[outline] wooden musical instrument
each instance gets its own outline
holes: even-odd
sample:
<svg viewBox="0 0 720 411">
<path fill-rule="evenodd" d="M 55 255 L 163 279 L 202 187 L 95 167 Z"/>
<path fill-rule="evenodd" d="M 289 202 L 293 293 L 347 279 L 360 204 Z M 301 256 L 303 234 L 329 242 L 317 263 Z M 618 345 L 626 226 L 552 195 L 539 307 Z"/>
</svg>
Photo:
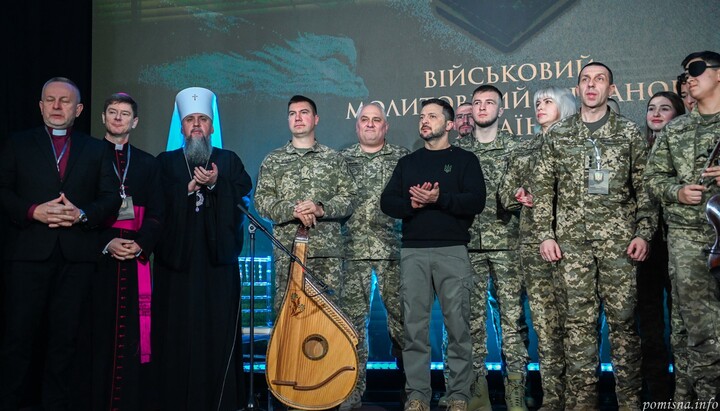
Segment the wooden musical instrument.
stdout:
<svg viewBox="0 0 720 411">
<path fill-rule="evenodd" d="M 358 334 L 350 322 L 302 267 L 306 261 L 308 246 L 308 228 L 299 226 L 292 251 L 299 261 L 291 263 L 286 291 L 281 308 L 277 316 L 267 350 L 266 365 L 266 378 L 269 389 L 276 398 L 289 407 L 306 410 L 323 410 L 337 406 L 349 397 L 356 385 L 358 374 L 358 358 L 357 354 Z"/>
<path fill-rule="evenodd" d="M 708 222 L 713 228 L 715 232 L 715 239 L 713 244 L 708 247 L 708 258 L 707 265 L 711 273 L 720 281 L 720 194 L 716 194 L 709 199 L 706 205 L 706 215 Z M 709 155 L 703 171 L 715 163 L 720 155 L 720 138 L 712 150 Z M 709 187 L 715 183 L 714 179 L 705 180 L 701 175 L 698 183 Z"/>
<path fill-rule="evenodd" d="M 709 199 L 706 205 L 706 214 L 708 221 L 715 231 L 715 240 L 708 250 L 708 262 L 707 262 L 709 270 L 720 280 L 720 194 L 716 194 Z"/>
</svg>

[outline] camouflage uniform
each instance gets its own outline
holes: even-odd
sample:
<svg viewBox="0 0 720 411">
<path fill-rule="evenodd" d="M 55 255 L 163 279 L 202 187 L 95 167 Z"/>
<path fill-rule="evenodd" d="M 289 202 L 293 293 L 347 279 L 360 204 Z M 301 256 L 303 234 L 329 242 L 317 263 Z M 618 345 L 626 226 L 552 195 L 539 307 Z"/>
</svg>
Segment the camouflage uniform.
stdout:
<svg viewBox="0 0 720 411">
<path fill-rule="evenodd" d="M 344 247 L 341 234 L 341 222 L 352 213 L 352 202 L 356 194 L 356 186 L 343 157 L 332 149 L 316 142 L 310 149 L 297 149 L 289 142 L 284 146 L 274 150 L 266 156 L 261 165 L 254 197 L 255 207 L 261 216 L 272 221 L 274 234 L 289 250 L 295 238 L 299 220 L 293 217 L 293 209 L 297 201 L 309 199 L 322 204 L 325 214 L 309 232 L 308 257 L 306 264 L 316 279 L 322 281 L 333 291 L 331 298 L 338 304 L 343 278 L 343 267 Z M 275 249 L 275 291 L 274 308 L 278 312 L 286 289 L 290 259 L 281 250 Z"/>
<path fill-rule="evenodd" d="M 708 199 L 720 192 L 719 188 L 712 179 L 699 205 L 685 205 L 678 202 L 678 191 L 685 184 L 697 184 L 708 158 L 720 135 L 720 113 L 704 119 L 696 108 L 687 115 L 678 117 L 666 126 L 653 148 L 648 164 L 646 179 L 648 189 L 653 196 L 662 202 L 664 215 L 668 228 L 669 267 L 673 297 L 672 324 L 673 329 L 671 339 L 675 357 L 676 387 L 675 399 L 679 401 L 692 400 L 694 390 L 698 399 L 706 401 L 720 393 L 720 288 L 706 266 L 707 256 L 704 252 L 705 247 L 714 243 L 716 234 L 707 222 L 705 211 Z"/>
<path fill-rule="evenodd" d="M 532 316 L 532 323 L 538 339 L 538 351 L 543 391 L 543 407 L 552 410 L 560 410 L 564 408 L 564 369 L 565 369 L 563 340 L 563 330 L 559 316 L 560 299 L 564 297 L 554 282 L 554 266 L 542 259 L 538 252 L 540 240 L 537 236 L 533 208 L 523 207 L 515 198 L 515 193 L 521 186 L 527 191 L 533 192 L 530 182 L 536 166 L 542 142 L 542 135 L 538 135 L 533 138 L 523 141 L 512 153 L 509 167 L 499 191 L 501 203 L 507 210 L 520 208 L 519 241 L 520 271 L 523 277 Z"/>
<path fill-rule="evenodd" d="M 401 306 L 399 295 L 400 281 L 399 259 L 400 255 L 401 221 L 387 216 L 380 209 L 380 196 L 399 159 L 410 152 L 406 148 L 386 143 L 377 153 L 364 153 L 358 143 L 341 151 L 356 182 L 358 193 L 354 203 L 354 210 L 343 229 L 346 239 L 346 279 L 343 286 L 342 301 L 342 308 L 352 321 L 359 333 L 358 354 L 360 367 L 356 391 L 363 395 L 366 385 L 366 367 L 368 356 L 367 326 L 369 322 L 372 293 L 372 271 L 376 274 L 378 287 L 387 312 L 388 330 L 393 347 L 393 355 L 401 359 L 403 336 L 403 330 Z"/>
<path fill-rule="evenodd" d="M 470 230 L 471 240 L 468 246 L 470 258 L 476 274 L 477 285 L 474 289 L 470 328 L 473 342 L 473 367 L 476 377 L 488 375 L 484 362 L 487 355 L 487 341 L 486 323 L 488 290 L 488 280 L 491 275 L 496 292 L 496 299 L 500 313 L 502 332 L 501 342 L 508 372 L 526 373 L 528 355 L 523 336 L 524 331 L 520 323 L 524 324 L 523 304 L 521 300 L 523 291 L 522 277 L 519 273 L 519 262 L 517 256 L 518 218 L 519 213 L 507 211 L 500 204 L 498 191 L 506 172 L 510 154 L 519 140 L 507 132 L 498 131 L 496 138 L 492 143 L 480 143 L 474 138 L 464 138 L 456 141 L 455 145 L 475 153 L 479 160 L 484 174 L 486 186 L 486 206 L 482 213 L 477 215 Z"/>
<path fill-rule="evenodd" d="M 634 409 L 639 408 L 640 376 L 640 341 L 635 328 L 634 313 L 636 302 L 635 266 L 627 257 L 627 247 L 635 236 L 649 242 L 656 226 L 657 211 L 644 190 L 642 178 L 647 155 L 646 142 L 635 124 L 611 111 L 606 123 L 593 133 L 584 125 L 580 113 L 559 121 L 544 138 L 540 158 L 530 185 L 534 190 L 535 207 L 534 215 L 538 230 L 538 240 L 555 239 L 564 254 L 557 267 L 557 282 L 563 290 L 561 319 L 564 319 L 567 386 L 565 396 L 567 408 L 592 409 L 597 407 L 598 328 L 597 323 L 602 302 L 609 327 L 617 395 L 619 406 Z M 588 175 L 596 166 L 595 156 L 600 153 L 601 169 L 609 170 L 608 194 L 592 194 L 588 192 Z M 599 150 L 595 150 L 590 138 L 594 140 Z M 555 231 L 552 226 L 554 216 L 556 223 Z M 553 200 L 557 203 L 553 214 Z"/>
</svg>

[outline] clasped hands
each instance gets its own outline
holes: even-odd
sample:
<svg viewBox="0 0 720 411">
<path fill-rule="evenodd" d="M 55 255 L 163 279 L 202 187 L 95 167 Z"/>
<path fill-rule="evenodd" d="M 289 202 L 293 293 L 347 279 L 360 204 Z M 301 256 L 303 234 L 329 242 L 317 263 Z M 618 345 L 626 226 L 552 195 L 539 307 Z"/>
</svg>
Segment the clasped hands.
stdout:
<svg viewBox="0 0 720 411">
<path fill-rule="evenodd" d="M 49 228 L 69 227 L 78 222 L 79 222 L 80 210 L 69 200 L 65 196 L 62 192 L 59 197 L 44 203 L 40 204 L 34 209 L 33 214 L 34 219 L 48 225 Z"/>
<path fill-rule="evenodd" d="M 426 182 L 421 185 L 420 184 L 410 187 L 409 191 L 410 195 L 411 207 L 417 209 L 425 207 L 426 205 L 436 203 L 439 197 L 440 188 L 438 182 L 432 183 Z"/>
<path fill-rule="evenodd" d="M 314 227 L 318 218 L 322 218 L 325 214 L 324 208 L 320 205 L 311 200 L 308 199 L 304 200 L 297 200 L 293 208 L 293 216 L 301 221 L 304 226 L 309 227 Z"/>
<path fill-rule="evenodd" d="M 215 163 L 211 163 L 212 168 L 209 170 L 203 167 L 199 166 L 194 168 L 193 177 L 188 184 L 188 194 L 199 190 L 202 186 L 206 186 L 211 187 L 215 185 L 217 181 L 218 175 L 218 169 Z"/>
<path fill-rule="evenodd" d="M 127 260 L 134 259 L 142 250 L 138 244 L 133 240 L 118 238 L 114 238 L 108 243 L 107 250 L 110 255 L 114 258 L 120 260 Z"/>
</svg>

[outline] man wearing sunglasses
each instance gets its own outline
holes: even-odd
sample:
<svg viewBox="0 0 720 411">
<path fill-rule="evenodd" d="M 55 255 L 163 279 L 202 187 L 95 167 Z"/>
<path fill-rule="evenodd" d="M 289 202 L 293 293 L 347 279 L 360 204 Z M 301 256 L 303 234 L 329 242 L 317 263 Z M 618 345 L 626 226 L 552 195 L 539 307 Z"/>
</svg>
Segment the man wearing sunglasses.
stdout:
<svg viewBox="0 0 720 411">
<path fill-rule="evenodd" d="M 717 160 L 709 158 L 720 137 L 720 53 L 709 51 L 691 53 L 681 62 L 686 74 L 690 94 L 697 102 L 695 108 L 687 115 L 677 117 L 666 126 L 652 150 L 645 175 L 647 190 L 663 204 L 665 221 L 668 226 L 667 238 L 668 242 L 673 299 L 671 340 L 675 358 L 674 368 L 676 379 L 675 401 L 712 400 L 720 395 L 720 286 L 706 267 L 707 255 L 703 250 L 716 239 L 713 229 L 707 222 L 705 211 L 708 200 L 720 191 L 720 167 Z"/>
</svg>

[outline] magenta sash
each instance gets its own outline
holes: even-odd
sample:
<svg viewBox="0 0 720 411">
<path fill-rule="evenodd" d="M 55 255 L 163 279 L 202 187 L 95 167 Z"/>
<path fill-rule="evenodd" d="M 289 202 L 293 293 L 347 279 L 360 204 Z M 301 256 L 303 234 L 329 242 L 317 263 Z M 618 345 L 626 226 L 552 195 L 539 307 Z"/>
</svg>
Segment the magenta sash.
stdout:
<svg viewBox="0 0 720 411">
<path fill-rule="evenodd" d="M 140 331 L 140 343 L 141 363 L 146 363 L 150 362 L 151 356 L 151 306 L 152 284 L 149 260 L 143 261 L 136 259 L 137 264 L 138 286 L 139 315 Z M 144 214 L 145 207 L 140 206 L 133 206 L 135 218 L 132 220 L 118 220 L 111 226 L 114 228 L 137 231 L 141 228 Z"/>
</svg>

